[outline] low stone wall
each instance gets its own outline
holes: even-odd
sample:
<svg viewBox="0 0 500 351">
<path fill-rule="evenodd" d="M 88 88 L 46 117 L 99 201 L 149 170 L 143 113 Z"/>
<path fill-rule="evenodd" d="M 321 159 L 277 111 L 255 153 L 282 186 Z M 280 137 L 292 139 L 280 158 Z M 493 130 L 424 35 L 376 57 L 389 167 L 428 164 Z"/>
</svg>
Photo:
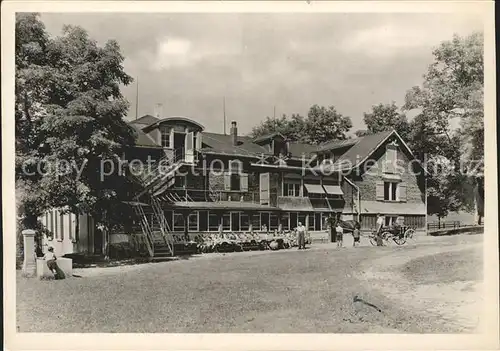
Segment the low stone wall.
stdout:
<svg viewBox="0 0 500 351">
<path fill-rule="evenodd" d="M 466 233 L 474 234 L 483 233 L 484 231 L 484 226 L 472 226 L 468 227 L 464 227 L 452 229 L 445 229 L 429 232 L 428 235 L 433 236 L 437 236 L 454 235 Z"/>
</svg>

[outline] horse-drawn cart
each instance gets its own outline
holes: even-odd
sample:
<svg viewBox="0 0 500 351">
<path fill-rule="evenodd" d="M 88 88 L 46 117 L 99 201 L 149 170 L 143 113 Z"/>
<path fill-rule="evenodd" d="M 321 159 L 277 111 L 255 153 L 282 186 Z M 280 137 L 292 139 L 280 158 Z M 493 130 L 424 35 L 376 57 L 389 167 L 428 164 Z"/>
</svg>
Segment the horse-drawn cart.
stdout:
<svg viewBox="0 0 500 351">
<path fill-rule="evenodd" d="M 390 226 L 382 227 L 380 236 L 387 244 L 391 239 L 398 245 L 404 245 L 408 239 L 412 239 L 415 233 L 415 229 L 411 227 L 407 226 L 392 225 Z M 369 237 L 371 245 L 377 246 L 377 233 L 375 229 Z"/>
</svg>

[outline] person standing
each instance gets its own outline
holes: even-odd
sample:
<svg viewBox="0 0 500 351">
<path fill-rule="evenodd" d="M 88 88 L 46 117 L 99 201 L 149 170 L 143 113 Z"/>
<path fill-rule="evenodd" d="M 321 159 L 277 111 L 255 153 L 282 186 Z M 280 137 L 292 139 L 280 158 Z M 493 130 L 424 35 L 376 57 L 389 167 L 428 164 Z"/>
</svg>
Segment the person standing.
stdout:
<svg viewBox="0 0 500 351">
<path fill-rule="evenodd" d="M 336 221 L 333 215 L 331 213 L 327 219 L 327 221 L 330 237 L 330 242 L 336 242 L 336 234 L 335 229 L 336 225 Z"/>
<path fill-rule="evenodd" d="M 383 246 L 382 238 L 381 236 L 382 232 L 382 228 L 384 224 L 384 216 L 382 216 L 379 212 L 377 215 L 377 222 L 376 220 L 377 228 L 377 234 L 376 232 L 377 240 L 377 246 Z"/>
<path fill-rule="evenodd" d="M 343 229 L 340 224 L 339 222 L 336 227 L 336 231 L 337 247 L 343 247 Z"/>
<path fill-rule="evenodd" d="M 359 226 L 356 225 L 353 231 L 353 247 L 357 246 L 356 245 L 357 242 L 359 246 L 360 240 L 360 230 Z"/>
<path fill-rule="evenodd" d="M 305 228 L 300 221 L 298 224 L 297 230 L 298 238 L 298 250 L 305 249 L 305 233 L 306 229 Z"/>
</svg>

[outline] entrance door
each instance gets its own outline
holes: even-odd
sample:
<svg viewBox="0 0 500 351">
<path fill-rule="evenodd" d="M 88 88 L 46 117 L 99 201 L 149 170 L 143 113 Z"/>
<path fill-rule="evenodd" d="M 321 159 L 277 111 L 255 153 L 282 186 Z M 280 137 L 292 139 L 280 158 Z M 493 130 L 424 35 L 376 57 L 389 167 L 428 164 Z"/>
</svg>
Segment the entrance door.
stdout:
<svg viewBox="0 0 500 351">
<path fill-rule="evenodd" d="M 174 132 L 174 143 L 175 157 L 175 161 L 179 160 L 184 159 L 185 153 L 185 133 Z"/>
</svg>

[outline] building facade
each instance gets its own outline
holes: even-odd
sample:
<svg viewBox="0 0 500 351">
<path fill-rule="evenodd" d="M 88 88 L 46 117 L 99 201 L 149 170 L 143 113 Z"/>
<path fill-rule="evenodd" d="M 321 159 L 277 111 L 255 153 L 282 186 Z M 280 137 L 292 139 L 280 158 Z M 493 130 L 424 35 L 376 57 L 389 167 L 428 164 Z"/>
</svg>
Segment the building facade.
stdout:
<svg viewBox="0 0 500 351">
<path fill-rule="evenodd" d="M 373 230 L 377 213 L 384 214 L 387 226 L 397 221 L 420 230 L 426 229 L 425 173 L 405 143 L 394 130 L 363 137 L 314 145 L 291 142 L 277 132 L 254 139 L 239 135 L 236 122 L 232 122 L 229 135 L 207 132 L 200 123 L 184 117 L 159 118 L 147 115 L 130 123 L 137 135 L 136 147 L 124 157 L 129 164 L 145 164 L 148 159 L 154 161 L 153 166 L 130 168 L 145 190 L 131 197 L 130 205 L 136 208 L 138 226 L 127 233 L 111 233 L 109 240 L 116 242 L 129 240 L 131 234 L 143 232 L 152 253 L 161 236 L 174 243 L 213 233 L 264 232 L 284 232 L 294 230 L 300 221 L 311 232 L 321 232 L 327 229 L 326 219 L 333 213 L 342 213 L 343 219 L 353 219 L 359 221 L 363 230 Z M 102 234 L 97 231 L 90 217 L 80 218 L 79 238 L 72 237 L 76 220 L 63 216 L 60 223 L 49 214 L 44 219 L 49 229 L 55 230 L 56 252 L 60 246 L 63 253 L 82 251 L 98 254 L 107 243 Z"/>
</svg>

